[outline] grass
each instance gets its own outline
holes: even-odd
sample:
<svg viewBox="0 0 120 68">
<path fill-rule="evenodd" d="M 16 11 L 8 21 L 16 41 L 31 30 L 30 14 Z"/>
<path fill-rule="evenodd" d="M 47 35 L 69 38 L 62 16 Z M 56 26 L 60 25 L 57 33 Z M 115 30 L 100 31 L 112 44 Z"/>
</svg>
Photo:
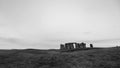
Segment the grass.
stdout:
<svg viewBox="0 0 120 68">
<path fill-rule="evenodd" d="M 44 50 L 34 49 L 18 50 L 0 50 L 0 68 L 120 68 L 120 48 L 118 47 L 116 48 L 101 48 L 95 49 L 83 50 L 69 51 L 71 52 L 65 51 L 64 52 L 57 50 Z"/>
</svg>

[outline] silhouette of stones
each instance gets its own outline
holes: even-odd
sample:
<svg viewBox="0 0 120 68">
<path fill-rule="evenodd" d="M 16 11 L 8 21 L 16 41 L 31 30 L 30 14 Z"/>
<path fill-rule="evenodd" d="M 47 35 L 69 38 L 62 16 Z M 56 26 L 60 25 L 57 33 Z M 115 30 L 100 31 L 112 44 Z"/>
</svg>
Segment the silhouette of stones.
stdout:
<svg viewBox="0 0 120 68">
<path fill-rule="evenodd" d="M 73 44 L 75 43 L 65 43 L 66 50 L 67 49 L 74 49 L 74 45 Z"/>
<path fill-rule="evenodd" d="M 70 50 L 77 49 L 81 49 L 86 48 L 86 43 L 82 43 L 84 42 L 80 43 L 72 42 L 73 43 L 69 43 L 61 44 L 60 47 L 61 50 Z M 75 46 L 74 47 L 74 45 L 75 45 Z"/>
<path fill-rule="evenodd" d="M 75 48 L 78 49 L 80 48 L 80 44 L 79 43 L 75 43 Z"/>
<path fill-rule="evenodd" d="M 74 49 L 74 45 L 72 44 L 70 44 L 70 49 Z"/>
<path fill-rule="evenodd" d="M 65 46 L 62 44 L 60 44 L 60 49 L 63 50 L 65 49 Z"/>
<path fill-rule="evenodd" d="M 68 44 L 65 44 L 65 49 L 69 49 L 70 48 Z"/>
<path fill-rule="evenodd" d="M 90 48 L 93 48 L 93 44 L 90 44 Z"/>
<path fill-rule="evenodd" d="M 81 42 L 83 43 L 80 44 L 81 48 L 86 48 L 86 43 Z"/>
</svg>

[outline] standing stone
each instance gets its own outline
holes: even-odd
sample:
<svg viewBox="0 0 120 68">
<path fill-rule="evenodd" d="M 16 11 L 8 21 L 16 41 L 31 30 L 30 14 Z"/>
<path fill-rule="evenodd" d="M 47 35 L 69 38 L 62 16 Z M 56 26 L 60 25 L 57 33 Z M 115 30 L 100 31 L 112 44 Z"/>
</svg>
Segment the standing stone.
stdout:
<svg viewBox="0 0 120 68">
<path fill-rule="evenodd" d="M 86 48 L 86 44 L 85 42 L 83 48 Z"/>
<path fill-rule="evenodd" d="M 65 49 L 65 46 L 62 44 L 60 44 L 60 49 L 63 50 Z"/>
<path fill-rule="evenodd" d="M 65 46 L 67 50 L 75 49 L 74 48 L 73 43 L 65 43 Z"/>
<path fill-rule="evenodd" d="M 81 48 L 80 47 L 78 43 L 75 43 L 75 48 L 77 49 Z"/>
<path fill-rule="evenodd" d="M 82 48 L 80 43 L 77 43 L 79 49 Z"/>
<path fill-rule="evenodd" d="M 72 44 L 70 44 L 70 49 L 74 49 L 74 45 Z"/>
<path fill-rule="evenodd" d="M 65 44 L 65 49 L 68 49 L 66 50 L 70 49 L 69 45 L 67 44 Z"/>
<path fill-rule="evenodd" d="M 93 44 L 90 44 L 90 48 L 93 48 Z"/>
<path fill-rule="evenodd" d="M 81 45 L 81 48 L 86 48 L 86 44 L 82 42 L 80 45 Z"/>
</svg>

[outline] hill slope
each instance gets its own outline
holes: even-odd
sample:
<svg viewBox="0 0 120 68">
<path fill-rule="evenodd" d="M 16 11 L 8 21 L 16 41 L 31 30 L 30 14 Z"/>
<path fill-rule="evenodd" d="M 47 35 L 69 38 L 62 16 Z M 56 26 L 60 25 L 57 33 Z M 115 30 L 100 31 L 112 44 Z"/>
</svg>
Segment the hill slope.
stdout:
<svg viewBox="0 0 120 68">
<path fill-rule="evenodd" d="M 61 52 L 58 50 L 36 50 L 32 49 L 24 50 L 0 50 L 0 68 L 120 68 L 120 48 L 105 48 L 103 49 L 95 49 L 78 51 L 68 52 Z"/>
</svg>

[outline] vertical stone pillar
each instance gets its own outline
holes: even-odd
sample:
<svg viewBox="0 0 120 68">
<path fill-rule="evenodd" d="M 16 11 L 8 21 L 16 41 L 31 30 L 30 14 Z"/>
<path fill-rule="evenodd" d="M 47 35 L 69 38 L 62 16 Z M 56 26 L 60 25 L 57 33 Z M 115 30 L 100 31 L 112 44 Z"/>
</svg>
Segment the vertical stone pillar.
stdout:
<svg viewBox="0 0 120 68">
<path fill-rule="evenodd" d="M 74 49 L 74 45 L 72 43 L 71 48 L 72 49 Z"/>
<path fill-rule="evenodd" d="M 79 50 L 81 47 L 80 43 L 77 43 Z"/>
<path fill-rule="evenodd" d="M 68 46 L 68 50 L 70 50 L 70 48 L 71 48 L 69 44 L 66 46 Z"/>
<path fill-rule="evenodd" d="M 67 44 L 65 44 L 65 49 L 68 50 L 69 49 L 69 45 Z"/>
<path fill-rule="evenodd" d="M 80 45 L 81 48 L 86 48 L 86 44 L 82 42 Z"/>
<path fill-rule="evenodd" d="M 90 48 L 93 48 L 93 44 L 90 44 Z"/>
<path fill-rule="evenodd" d="M 65 46 L 62 44 L 60 44 L 60 49 L 63 50 L 65 49 Z"/>
<path fill-rule="evenodd" d="M 83 46 L 80 42 L 79 47 L 79 48 L 83 48 Z"/>
<path fill-rule="evenodd" d="M 83 48 L 86 48 L 86 44 L 85 42 Z"/>
<path fill-rule="evenodd" d="M 74 43 L 73 45 L 73 49 L 76 49 L 76 47 Z"/>
<path fill-rule="evenodd" d="M 75 49 L 74 48 L 74 47 L 72 43 L 66 43 L 65 46 L 67 50 Z"/>
<path fill-rule="evenodd" d="M 75 43 L 75 48 L 78 49 L 79 49 L 79 44 L 77 43 Z"/>
<path fill-rule="evenodd" d="M 70 43 L 69 47 L 70 45 L 70 49 L 74 49 L 73 43 Z"/>
</svg>

